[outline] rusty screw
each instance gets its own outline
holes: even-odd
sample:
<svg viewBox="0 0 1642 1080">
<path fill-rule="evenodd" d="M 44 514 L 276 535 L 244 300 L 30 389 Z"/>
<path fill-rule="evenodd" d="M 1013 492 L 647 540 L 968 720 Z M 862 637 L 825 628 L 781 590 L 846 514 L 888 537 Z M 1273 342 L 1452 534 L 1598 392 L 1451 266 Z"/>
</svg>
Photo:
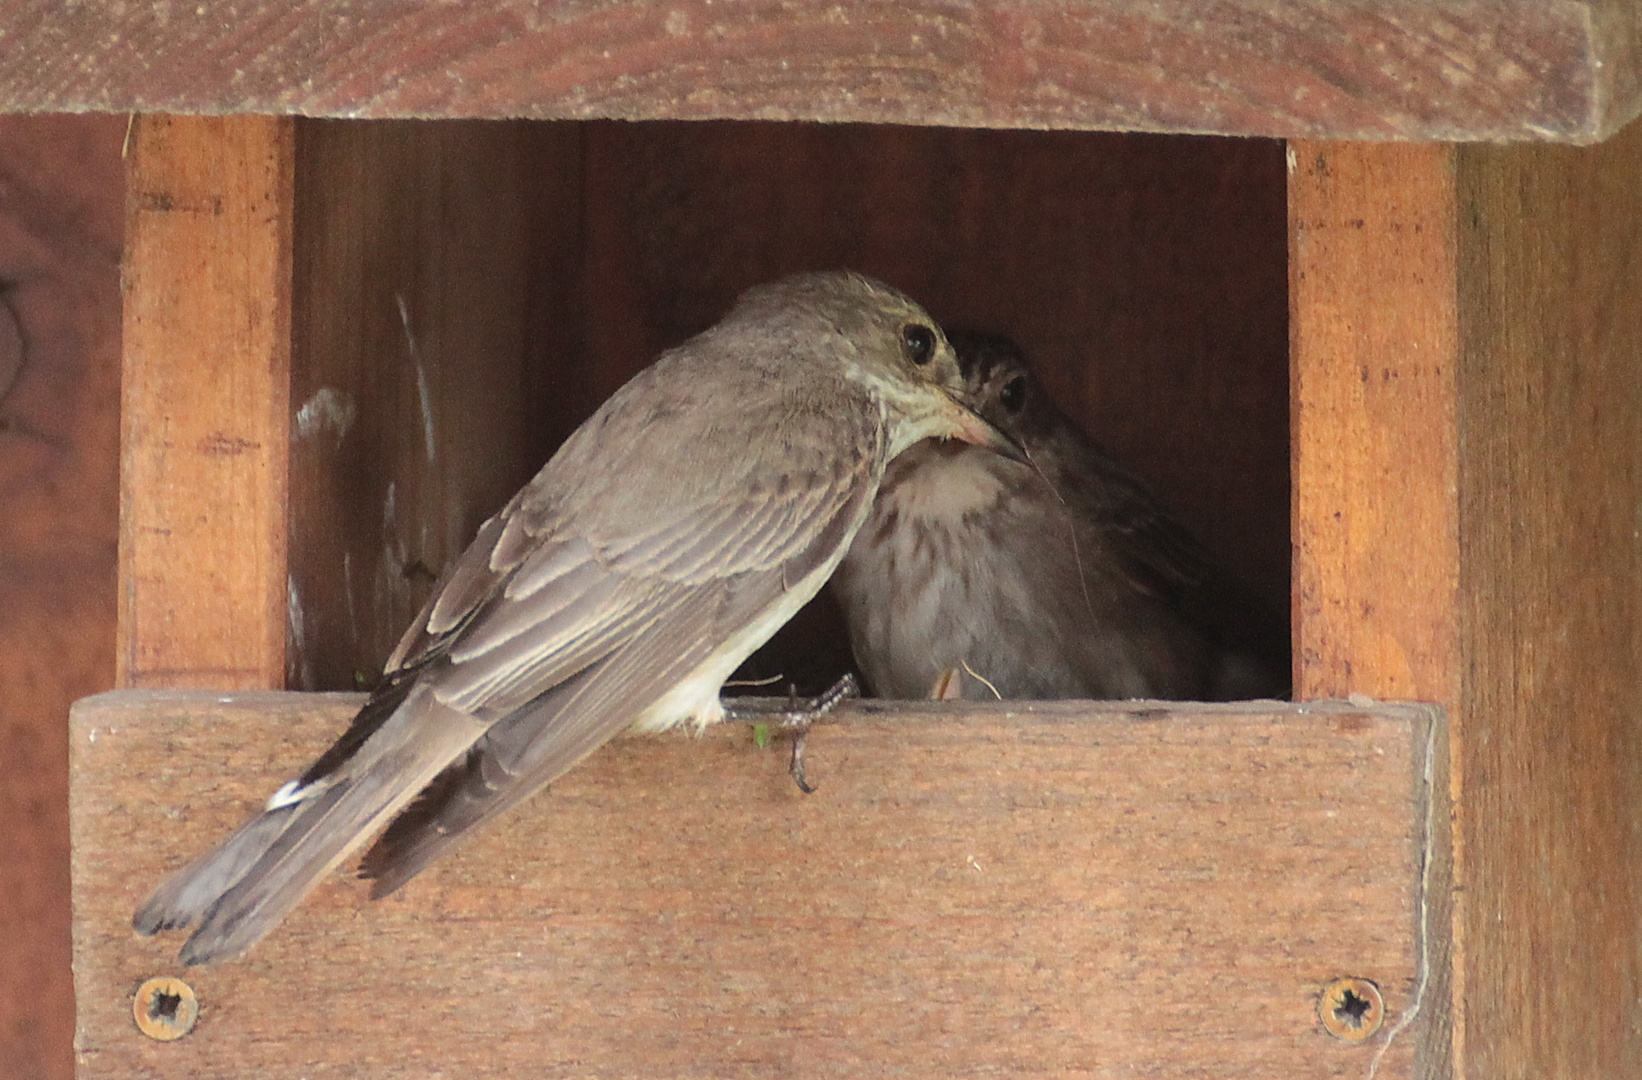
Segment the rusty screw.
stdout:
<svg viewBox="0 0 1642 1080">
<path fill-rule="evenodd" d="M 192 1030 L 198 1017 L 199 1003 L 194 991 L 188 984 L 174 977 L 155 977 L 147 980 L 139 987 L 133 1001 L 133 1015 L 139 1030 L 148 1037 L 161 1041 L 170 1041 L 182 1038 Z"/>
<path fill-rule="evenodd" d="M 1381 1027 L 1384 1017 L 1384 1002 L 1379 988 L 1373 981 L 1352 977 L 1334 979 L 1324 987 L 1318 1002 L 1318 1014 L 1324 1028 L 1330 1035 L 1347 1042 L 1360 1043 L 1373 1036 Z"/>
</svg>

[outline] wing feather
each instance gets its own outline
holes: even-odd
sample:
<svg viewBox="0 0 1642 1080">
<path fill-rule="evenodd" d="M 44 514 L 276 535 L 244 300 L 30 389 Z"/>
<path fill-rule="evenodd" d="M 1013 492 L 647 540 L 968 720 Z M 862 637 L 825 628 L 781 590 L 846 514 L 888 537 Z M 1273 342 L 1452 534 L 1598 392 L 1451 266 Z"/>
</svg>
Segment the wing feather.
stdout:
<svg viewBox="0 0 1642 1080">
<path fill-rule="evenodd" d="M 428 790 L 426 797 L 399 817 L 367 855 L 361 872 L 376 879 L 373 896 L 385 895 L 401 886 L 466 832 L 500 814 L 560 776 L 702 669 L 728 640 L 761 622 L 774 607 L 810 599 L 842 554 L 865 515 L 876 486 L 868 461 L 854 477 L 836 476 L 817 515 L 805 499 L 776 504 L 770 515 L 797 514 L 807 519 L 806 546 L 784 562 L 695 585 L 671 583 L 658 587 L 654 621 L 630 634 L 607 657 L 496 723 L 459 763 Z M 810 595 L 793 595 L 797 582 L 808 582 Z"/>
</svg>

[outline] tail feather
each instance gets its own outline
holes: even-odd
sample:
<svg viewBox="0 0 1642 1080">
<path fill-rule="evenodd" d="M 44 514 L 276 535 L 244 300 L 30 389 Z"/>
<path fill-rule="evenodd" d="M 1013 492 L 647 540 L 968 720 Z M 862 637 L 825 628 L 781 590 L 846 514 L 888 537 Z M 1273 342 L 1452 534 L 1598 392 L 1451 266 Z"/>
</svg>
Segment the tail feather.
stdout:
<svg viewBox="0 0 1642 1080">
<path fill-rule="evenodd" d="M 132 924 L 135 931 L 144 936 L 188 926 L 198 921 L 219 898 L 237 884 L 287 828 L 301 804 L 293 804 L 252 818 L 218 847 L 206 853 L 170 877 L 135 914 Z"/>
<path fill-rule="evenodd" d="M 486 729 L 482 721 L 434 702 L 428 693 L 414 693 L 341 770 L 307 797 L 267 810 L 245 825 L 217 849 L 178 872 L 140 910 L 132 925 L 144 934 L 199 923 L 180 954 L 184 964 L 201 964 L 238 955 L 268 932 L 331 871 L 353 854 Z"/>
</svg>

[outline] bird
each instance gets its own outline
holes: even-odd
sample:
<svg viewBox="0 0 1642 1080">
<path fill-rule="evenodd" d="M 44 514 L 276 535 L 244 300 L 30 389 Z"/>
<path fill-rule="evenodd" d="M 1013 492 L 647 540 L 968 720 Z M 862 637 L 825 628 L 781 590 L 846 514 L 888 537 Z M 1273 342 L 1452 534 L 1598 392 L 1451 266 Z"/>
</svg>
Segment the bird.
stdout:
<svg viewBox="0 0 1642 1080">
<path fill-rule="evenodd" d="M 857 534 L 831 585 L 844 613 L 856 662 L 874 694 L 888 698 L 1125 699 L 1220 700 L 1287 695 L 1287 629 L 1241 589 L 1143 485 L 1054 407 L 1016 343 L 1001 335 L 954 329 L 950 332 L 971 401 L 981 415 L 1023 447 L 1025 461 L 929 440 L 898 456 L 889 466 L 867 521 Z"/>
<path fill-rule="evenodd" d="M 384 828 L 359 865 L 373 899 L 394 892 L 463 836 L 551 782 L 622 730 L 659 731 L 690 722 L 698 729 L 726 717 L 720 686 L 739 664 L 823 587 L 868 513 L 885 469 L 898 454 L 927 438 L 955 438 L 1017 456 L 1019 449 L 965 404 L 965 384 L 952 346 L 924 309 L 895 289 L 855 272 L 807 273 L 748 290 L 720 322 L 656 359 L 605 402 L 476 536 L 449 568 L 387 662 L 382 680 L 337 741 L 227 840 L 172 875 L 132 917 L 141 935 L 193 926 L 178 958 L 189 966 L 238 956 L 264 936 L 321 880 Z"/>
</svg>

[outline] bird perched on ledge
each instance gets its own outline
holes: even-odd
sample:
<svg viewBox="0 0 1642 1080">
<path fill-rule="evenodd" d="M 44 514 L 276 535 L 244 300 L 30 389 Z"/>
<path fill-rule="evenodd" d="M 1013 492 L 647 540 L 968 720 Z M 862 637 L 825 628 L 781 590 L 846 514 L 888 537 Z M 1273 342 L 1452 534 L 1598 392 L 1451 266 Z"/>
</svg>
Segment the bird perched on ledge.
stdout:
<svg viewBox="0 0 1642 1080">
<path fill-rule="evenodd" d="M 388 825 L 362 864 L 374 897 L 393 892 L 466 833 L 543 787 L 623 729 L 662 730 L 688 721 L 700 726 L 723 718 L 722 681 L 824 585 L 864 520 L 889 462 L 925 438 L 953 438 L 1015 454 L 1011 443 L 964 405 L 965 384 L 952 348 L 930 317 L 906 296 L 858 274 L 802 275 L 747 292 L 722 322 L 659 358 L 611 397 L 479 534 L 448 571 L 388 662 L 383 681 L 339 740 L 218 847 L 177 872 L 137 911 L 133 926 L 142 934 L 197 924 L 180 955 L 190 965 L 234 956 L 258 940 L 328 873 Z"/>
<path fill-rule="evenodd" d="M 848 621 L 855 658 L 875 694 L 898 698 L 944 697 L 1233 699 L 1287 694 L 1286 629 L 1231 583 L 1189 533 L 1165 512 L 1139 481 L 1100 451 L 1054 407 L 1033 377 L 1018 347 L 1005 337 L 955 332 L 951 335 L 971 400 L 980 414 L 1023 446 L 1031 465 L 949 443 L 923 442 L 891 462 L 869 520 L 858 533 L 832 584 Z"/>
</svg>

